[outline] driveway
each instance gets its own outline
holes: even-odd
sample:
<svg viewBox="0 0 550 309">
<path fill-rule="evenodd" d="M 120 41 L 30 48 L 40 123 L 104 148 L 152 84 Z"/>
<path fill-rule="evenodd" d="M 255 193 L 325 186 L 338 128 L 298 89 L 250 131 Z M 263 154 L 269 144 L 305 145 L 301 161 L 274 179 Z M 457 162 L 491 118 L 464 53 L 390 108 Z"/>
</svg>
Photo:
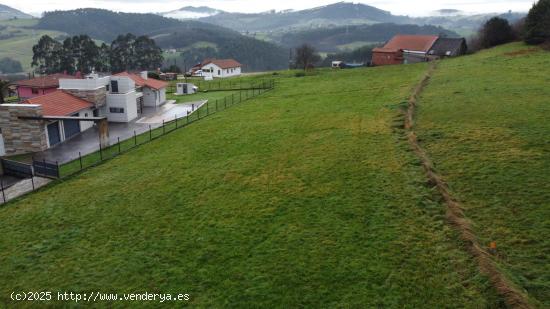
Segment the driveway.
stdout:
<svg viewBox="0 0 550 309">
<path fill-rule="evenodd" d="M 206 101 L 191 102 L 184 104 L 175 104 L 174 101 L 170 101 L 159 107 L 144 107 L 142 115 L 137 119 L 128 123 L 109 123 L 109 130 L 110 144 L 112 145 L 118 142 L 118 137 L 122 141 L 128 139 L 133 138 L 134 134 L 140 134 L 148 131 L 150 126 L 152 129 L 162 126 L 163 121 L 167 122 L 175 119 L 175 117 L 181 118 L 197 110 L 197 108 L 206 103 Z M 95 126 L 54 147 L 40 153 L 36 153 L 34 157 L 37 159 L 44 159 L 53 162 L 65 163 L 78 158 L 80 152 L 82 156 L 99 150 L 99 132 L 96 126 Z"/>
</svg>

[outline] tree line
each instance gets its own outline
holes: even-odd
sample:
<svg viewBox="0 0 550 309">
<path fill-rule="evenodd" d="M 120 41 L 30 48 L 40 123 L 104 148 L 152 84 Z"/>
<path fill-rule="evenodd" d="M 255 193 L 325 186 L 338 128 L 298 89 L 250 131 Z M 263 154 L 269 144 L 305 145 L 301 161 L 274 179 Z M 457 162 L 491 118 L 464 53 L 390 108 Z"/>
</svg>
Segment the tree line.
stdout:
<svg viewBox="0 0 550 309">
<path fill-rule="evenodd" d="M 36 71 L 42 74 L 48 74 L 64 72 L 71 74 L 78 72 L 85 74 L 95 71 L 116 73 L 129 70 L 147 70 L 159 68 L 163 62 L 162 50 L 156 44 L 154 40 L 146 36 L 136 36 L 129 33 L 124 35 L 120 35 L 109 45 L 102 43 L 98 46 L 88 35 L 78 35 L 66 38 L 62 43 L 46 35 L 42 36 L 37 44 L 33 46 L 33 57 L 32 64 Z"/>
<path fill-rule="evenodd" d="M 488 48 L 514 41 L 518 41 L 522 40 L 529 45 L 536 45 L 546 43 L 550 44 L 550 0 L 541 0 L 534 4 L 526 17 L 512 24 L 508 20 L 498 17 L 492 18 L 486 22 L 472 39 L 469 45 L 472 51 Z"/>
</svg>

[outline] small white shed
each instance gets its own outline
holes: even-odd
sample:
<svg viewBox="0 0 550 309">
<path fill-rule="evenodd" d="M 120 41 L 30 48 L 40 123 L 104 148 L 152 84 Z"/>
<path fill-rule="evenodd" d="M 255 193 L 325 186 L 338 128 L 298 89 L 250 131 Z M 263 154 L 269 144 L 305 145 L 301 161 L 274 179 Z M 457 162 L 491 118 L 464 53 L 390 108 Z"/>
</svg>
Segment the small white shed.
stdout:
<svg viewBox="0 0 550 309">
<path fill-rule="evenodd" d="M 198 87 L 193 84 L 189 83 L 177 83 L 176 94 L 179 95 L 187 95 L 196 93 L 198 91 Z"/>
</svg>

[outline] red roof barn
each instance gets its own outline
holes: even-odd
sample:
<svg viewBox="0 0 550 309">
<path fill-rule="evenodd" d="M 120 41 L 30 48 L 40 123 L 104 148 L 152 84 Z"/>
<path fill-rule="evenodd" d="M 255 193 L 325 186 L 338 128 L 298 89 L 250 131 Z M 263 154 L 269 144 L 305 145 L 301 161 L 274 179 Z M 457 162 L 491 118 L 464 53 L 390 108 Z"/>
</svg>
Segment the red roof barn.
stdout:
<svg viewBox="0 0 550 309">
<path fill-rule="evenodd" d="M 406 60 L 404 54 L 410 54 L 420 56 L 420 58 L 425 56 L 430 49 L 438 39 L 438 36 L 426 35 L 395 35 L 384 47 L 373 49 L 372 61 L 374 66 L 401 64 Z"/>
</svg>

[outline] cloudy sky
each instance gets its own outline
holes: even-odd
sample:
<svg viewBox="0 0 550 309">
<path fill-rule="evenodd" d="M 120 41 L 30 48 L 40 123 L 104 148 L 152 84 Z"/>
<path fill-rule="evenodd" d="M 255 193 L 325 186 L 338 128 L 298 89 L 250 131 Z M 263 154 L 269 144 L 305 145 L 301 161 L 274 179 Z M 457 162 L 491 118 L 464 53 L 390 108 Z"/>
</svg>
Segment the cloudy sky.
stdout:
<svg viewBox="0 0 550 309">
<path fill-rule="evenodd" d="M 129 12 L 159 12 L 170 11 L 185 6 L 207 6 L 233 12 L 258 12 L 273 9 L 277 10 L 292 9 L 304 9 L 328 4 L 340 1 L 341 0 L 280 0 L 276 1 L 254 0 L 70 0 L 0 0 L 0 3 L 34 14 L 50 10 L 64 10 L 88 7 L 103 8 L 111 10 Z M 366 1 L 355 1 L 375 6 L 382 9 L 390 11 L 395 14 L 417 16 L 427 15 L 432 11 L 439 9 L 458 9 L 470 13 L 503 12 L 510 10 L 515 11 L 527 11 L 532 5 L 535 0 L 440 0 L 436 1 L 430 0 L 368 0 Z"/>
</svg>

